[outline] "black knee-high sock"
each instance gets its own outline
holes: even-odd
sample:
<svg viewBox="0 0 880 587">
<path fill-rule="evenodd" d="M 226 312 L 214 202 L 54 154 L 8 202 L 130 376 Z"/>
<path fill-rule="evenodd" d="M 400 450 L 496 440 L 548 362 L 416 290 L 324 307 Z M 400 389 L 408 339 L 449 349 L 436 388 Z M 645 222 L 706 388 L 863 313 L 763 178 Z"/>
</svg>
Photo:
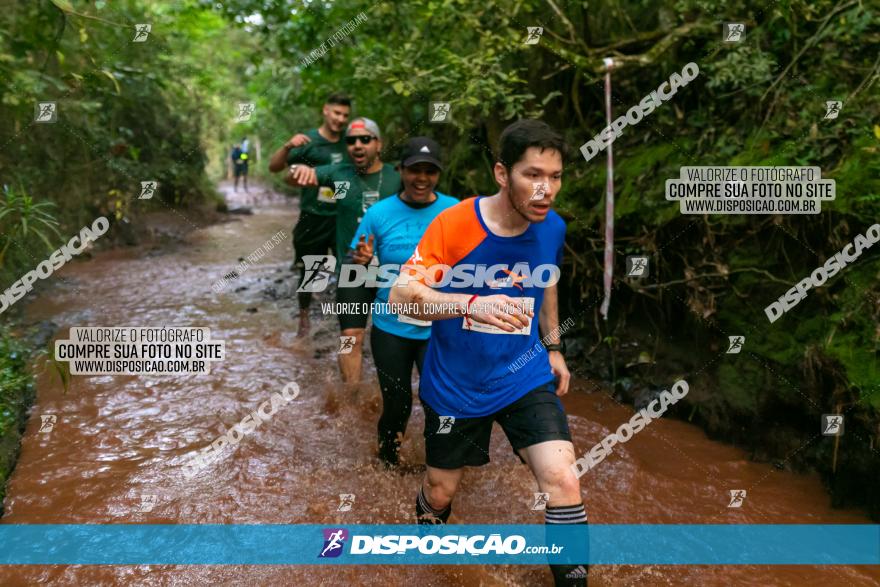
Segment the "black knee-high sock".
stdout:
<svg viewBox="0 0 880 587">
<path fill-rule="evenodd" d="M 428 501 L 425 495 L 422 487 L 419 488 L 416 500 L 416 506 L 417 520 L 418 524 L 445 524 L 451 513 L 451 504 L 442 510 L 438 510 L 432 507 Z"/>
<path fill-rule="evenodd" d="M 564 524 L 587 524 L 587 519 L 583 503 L 567 506 L 547 506 L 545 510 L 545 523 L 549 525 Z M 576 587 L 585 587 L 587 583 L 588 565 L 558 565 L 550 564 L 550 568 L 554 578 L 555 587 L 569 586 Z"/>
</svg>

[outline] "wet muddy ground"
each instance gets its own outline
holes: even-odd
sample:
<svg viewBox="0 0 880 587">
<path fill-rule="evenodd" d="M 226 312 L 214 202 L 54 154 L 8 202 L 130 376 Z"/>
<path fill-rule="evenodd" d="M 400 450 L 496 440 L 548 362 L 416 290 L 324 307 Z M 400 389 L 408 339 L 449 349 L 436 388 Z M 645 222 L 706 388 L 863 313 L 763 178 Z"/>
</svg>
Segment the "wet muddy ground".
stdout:
<svg viewBox="0 0 880 587">
<path fill-rule="evenodd" d="M 204 226 L 197 217 L 185 220 L 201 228 L 189 232 L 183 243 L 141 246 L 96 254 L 90 261 L 72 263 L 26 309 L 30 322 L 53 320 L 61 338 L 74 326 L 195 326 L 211 328 L 212 338 L 226 341 L 226 358 L 205 375 L 74 376 L 67 392 L 50 368 L 38 376 L 38 396 L 23 442 L 20 460 L 10 481 L 3 523 L 181 523 L 266 524 L 413 523 L 414 497 L 423 463 L 422 412 L 417 401 L 401 456 L 410 467 L 406 473 L 385 472 L 377 465 L 375 429 L 381 401 L 370 356 L 365 359 L 367 382 L 355 391 L 342 391 L 336 383 L 337 322 L 334 316 L 322 316 L 319 301 L 333 301 L 326 293 L 313 304 L 313 335 L 304 341 L 295 338 L 295 281 L 289 232 L 298 211 L 293 201 L 268 196 L 256 201 L 252 215 L 232 215 L 225 222 Z M 745 451 L 708 440 L 700 429 L 680 421 L 657 420 L 581 479 L 590 522 L 606 524 L 669 523 L 870 523 L 860 512 L 833 510 L 818 478 L 747 461 Z M 552 585 L 546 567 L 270 566 L 0 566 L 0 585 L 295 585 Z M 653 566 L 594 566 L 590 585 L 878 585 L 880 572 L 876 567 L 677 567 Z M 493 436 L 490 465 L 467 472 L 452 518 L 460 523 L 543 523 L 543 515 L 529 509 L 536 485 L 527 469 L 514 457 L 500 429 Z M 631 417 L 632 408 L 619 405 L 596 383 L 579 379 L 565 401 L 579 455 Z M 218 462 L 191 479 L 184 477 L 182 463 L 292 380 L 302 388 L 299 395 Z M 211 286 L 280 230 L 287 238 L 218 293 Z M 727 508 L 730 489 L 747 489 L 748 496 L 742 508 Z M 340 493 L 356 494 L 353 510 L 337 513 Z M 58 416 L 52 432 L 39 432 L 41 414 Z M 142 504 L 156 500 L 150 512 Z"/>
</svg>

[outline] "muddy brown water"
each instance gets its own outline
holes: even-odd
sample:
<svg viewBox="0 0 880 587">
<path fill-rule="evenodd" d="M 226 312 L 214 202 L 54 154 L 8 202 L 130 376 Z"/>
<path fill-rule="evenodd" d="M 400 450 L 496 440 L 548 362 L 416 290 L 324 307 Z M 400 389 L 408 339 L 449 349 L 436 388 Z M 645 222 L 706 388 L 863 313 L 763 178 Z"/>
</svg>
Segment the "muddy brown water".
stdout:
<svg viewBox="0 0 880 587">
<path fill-rule="evenodd" d="M 102 253 L 64 268 L 61 277 L 27 306 L 29 321 L 54 320 L 64 338 L 73 326 L 210 326 L 212 338 L 226 341 L 226 360 L 214 364 L 211 374 L 180 376 L 74 376 L 66 394 L 54 373 L 44 369 L 38 377 L 38 397 L 23 440 L 20 459 L 9 484 L 4 523 L 184 523 L 265 524 L 413 523 L 413 499 L 421 474 L 416 471 L 400 474 L 381 471 L 374 455 L 380 398 L 371 359 L 365 361 L 367 382 L 354 393 L 338 389 L 335 355 L 338 333 L 335 318 L 322 316 L 316 302 L 311 339 L 296 340 L 289 236 L 218 295 L 211 286 L 279 230 L 289 232 L 297 213 L 294 203 L 267 197 L 251 214 L 194 230 L 180 246 L 140 247 Z M 655 421 L 581 480 L 590 521 L 603 524 L 680 523 L 870 523 L 860 511 L 833 510 L 817 476 L 790 473 L 749 461 L 743 450 L 708 440 L 699 428 L 677 420 Z M 192 566 L 0 566 L 0 585 L 291 585 L 309 582 L 316 585 L 552 585 L 546 567 L 458 566 Z M 648 566 L 593 566 L 590 585 L 879 585 L 878 567 L 732 566 Z M 527 469 L 514 457 L 499 429 L 493 435 L 491 465 L 467 472 L 452 515 L 459 523 L 542 523 L 542 513 L 530 511 L 530 499 L 537 487 Z M 233 452 L 191 480 L 183 476 L 184 459 L 228 429 L 290 380 L 299 383 L 301 395 L 242 441 Z M 582 453 L 630 417 L 633 409 L 616 403 L 594 383 L 579 380 L 565 400 L 578 452 Z M 405 463 L 423 464 L 422 413 L 417 401 L 401 454 Z M 729 489 L 748 489 L 742 509 L 727 508 Z M 337 513 L 340 492 L 356 494 L 352 511 Z M 53 431 L 40 433 L 40 415 L 58 415 Z M 141 512 L 143 495 L 157 496 L 151 512 Z"/>
</svg>

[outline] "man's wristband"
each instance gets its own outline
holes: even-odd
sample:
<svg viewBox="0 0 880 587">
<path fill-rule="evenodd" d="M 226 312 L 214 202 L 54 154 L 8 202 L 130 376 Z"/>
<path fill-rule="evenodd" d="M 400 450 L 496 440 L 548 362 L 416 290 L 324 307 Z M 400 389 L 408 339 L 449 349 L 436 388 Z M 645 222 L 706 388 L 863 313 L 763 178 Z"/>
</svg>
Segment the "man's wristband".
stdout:
<svg viewBox="0 0 880 587">
<path fill-rule="evenodd" d="M 472 303 L 478 296 L 478 294 L 474 294 L 469 300 L 466 305 L 465 310 L 465 322 L 467 327 L 471 327 L 470 314 L 470 307 Z"/>
<path fill-rule="evenodd" d="M 549 344 L 544 344 L 545 349 L 549 352 L 556 351 L 564 354 L 564 344 L 554 343 Z"/>
</svg>

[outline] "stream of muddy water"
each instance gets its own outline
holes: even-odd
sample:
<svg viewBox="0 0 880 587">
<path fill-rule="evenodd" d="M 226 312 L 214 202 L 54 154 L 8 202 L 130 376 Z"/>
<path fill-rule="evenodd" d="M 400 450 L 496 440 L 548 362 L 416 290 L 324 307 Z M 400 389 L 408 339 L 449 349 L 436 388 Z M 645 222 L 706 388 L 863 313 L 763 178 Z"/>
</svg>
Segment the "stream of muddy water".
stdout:
<svg viewBox="0 0 880 587">
<path fill-rule="evenodd" d="M 413 467 L 403 474 L 383 471 L 374 455 L 380 398 L 370 355 L 365 360 L 367 382 L 357 391 L 345 392 L 337 386 L 338 327 L 334 316 L 321 316 L 319 301 L 332 301 L 326 292 L 314 302 L 313 335 L 307 341 L 295 339 L 295 281 L 289 232 L 298 213 L 294 203 L 269 196 L 249 214 L 193 230 L 177 245 L 135 247 L 97 254 L 92 260 L 68 264 L 48 289 L 28 304 L 29 322 L 50 320 L 59 326 L 56 336 L 66 338 L 70 326 L 209 326 L 212 338 L 226 341 L 226 360 L 214 363 L 210 375 L 74 376 L 67 392 L 50 368 L 38 375 L 38 396 L 24 437 L 20 459 L 9 484 L 4 523 L 267 524 L 414 523 L 413 503 L 423 461 L 422 410 L 416 401 L 401 459 Z M 849 524 L 870 523 L 861 512 L 832 509 L 818 476 L 796 474 L 749 461 L 744 451 L 708 439 L 698 427 L 664 418 L 653 423 L 581 479 L 590 522 L 603 524 L 768 523 Z M 552 585 L 547 567 L 491 566 L 168 566 L 0 566 L 0 585 L 297 585 Z M 875 567 L 738 566 L 593 566 L 590 585 L 878 585 L 880 571 Z M 529 509 L 536 485 L 528 471 L 512 454 L 499 428 L 492 437 L 491 465 L 466 473 L 452 520 L 461 523 L 543 523 L 543 514 Z M 564 401 L 579 455 L 631 417 L 632 408 L 618 404 L 594 382 L 578 380 Z M 240 443 L 228 456 L 189 480 L 182 463 L 290 381 L 299 383 L 301 394 Z M 288 237 L 218 294 L 211 287 L 280 230 Z M 747 489 L 747 498 L 741 508 L 728 508 L 730 489 Z M 357 496 L 351 512 L 336 512 L 342 492 Z M 52 432 L 39 432 L 42 414 L 58 416 Z"/>
</svg>

